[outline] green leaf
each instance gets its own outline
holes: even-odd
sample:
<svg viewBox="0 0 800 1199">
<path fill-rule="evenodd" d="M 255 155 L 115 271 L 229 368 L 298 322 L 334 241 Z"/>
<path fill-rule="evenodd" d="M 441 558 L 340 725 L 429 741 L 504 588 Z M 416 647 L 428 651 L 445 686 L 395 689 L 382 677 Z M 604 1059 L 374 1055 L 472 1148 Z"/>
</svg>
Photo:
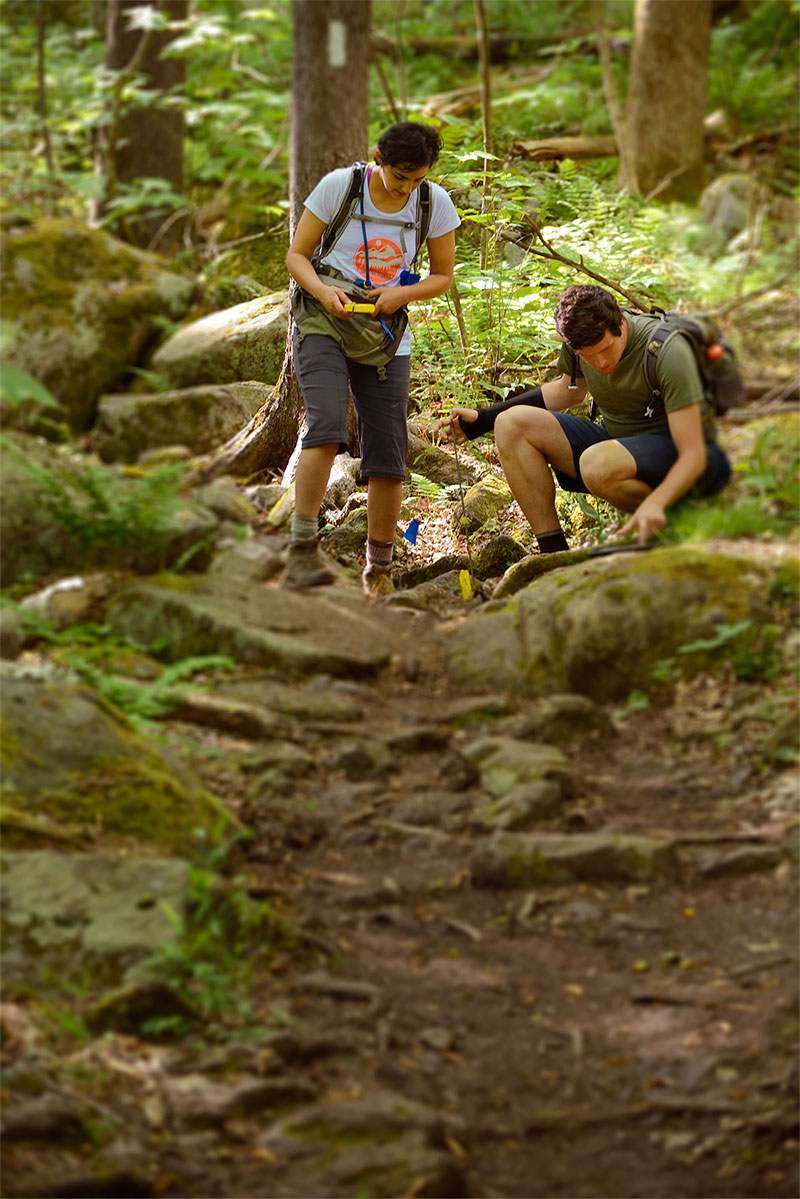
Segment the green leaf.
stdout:
<svg viewBox="0 0 800 1199">
<path fill-rule="evenodd" d="M 44 407 L 58 409 L 62 407 L 46 386 L 22 369 L 10 363 L 2 362 L 0 366 L 0 395 L 11 407 L 17 407 L 26 400 L 30 400 Z"/>
</svg>

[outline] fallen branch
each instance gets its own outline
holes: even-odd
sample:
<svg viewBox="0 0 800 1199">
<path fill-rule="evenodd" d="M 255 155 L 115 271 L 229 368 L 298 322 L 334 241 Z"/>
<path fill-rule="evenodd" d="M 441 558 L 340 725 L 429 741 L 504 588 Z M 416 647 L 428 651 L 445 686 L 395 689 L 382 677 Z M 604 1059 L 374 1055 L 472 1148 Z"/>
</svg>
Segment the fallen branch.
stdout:
<svg viewBox="0 0 800 1199">
<path fill-rule="evenodd" d="M 613 156 L 618 156 L 619 151 L 616 139 L 612 136 L 585 137 L 575 136 L 564 136 L 555 138 L 513 142 L 509 149 L 509 157 L 517 157 L 535 161 L 553 160 L 558 161 L 566 159 L 579 160 Z"/>
</svg>

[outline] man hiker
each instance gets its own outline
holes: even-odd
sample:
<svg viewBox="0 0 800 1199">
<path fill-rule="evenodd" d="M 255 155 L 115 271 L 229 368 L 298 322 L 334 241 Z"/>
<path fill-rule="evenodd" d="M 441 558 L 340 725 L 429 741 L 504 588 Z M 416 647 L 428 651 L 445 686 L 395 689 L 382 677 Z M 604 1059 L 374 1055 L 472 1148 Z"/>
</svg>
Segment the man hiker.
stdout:
<svg viewBox="0 0 800 1199">
<path fill-rule="evenodd" d="M 729 460 L 715 440 L 714 415 L 705 394 L 692 347 L 683 335 L 672 336 L 659 351 L 656 368 L 660 394 L 654 396 L 645 373 L 645 355 L 659 317 L 622 311 L 610 292 L 593 285 L 568 286 L 555 306 L 555 324 L 563 343 L 558 363 L 560 377 L 510 399 L 481 409 L 457 407 L 437 427 L 439 432 L 451 428 L 458 445 L 494 429 L 497 451 L 510 488 L 532 528 L 542 554 L 569 548 L 556 513 L 554 473 L 562 490 L 594 494 L 631 516 L 619 533 L 635 532 L 642 544 L 666 524 L 666 510 L 691 490 L 706 497 L 722 490 L 731 475 Z M 602 418 L 598 423 L 563 411 L 581 403 L 589 392 Z"/>
</svg>

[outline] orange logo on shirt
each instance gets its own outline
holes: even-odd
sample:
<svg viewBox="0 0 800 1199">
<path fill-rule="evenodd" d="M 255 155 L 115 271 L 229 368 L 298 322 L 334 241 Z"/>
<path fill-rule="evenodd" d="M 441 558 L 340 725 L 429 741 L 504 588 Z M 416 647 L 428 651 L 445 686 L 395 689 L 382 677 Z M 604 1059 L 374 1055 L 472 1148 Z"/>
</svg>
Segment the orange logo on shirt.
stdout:
<svg viewBox="0 0 800 1199">
<path fill-rule="evenodd" d="M 367 242 L 370 281 L 377 286 L 387 283 L 394 278 L 403 265 L 402 253 L 400 247 L 395 243 L 385 238 L 375 238 Z M 354 257 L 354 265 L 357 272 L 361 277 L 366 277 L 366 257 L 363 243 L 357 250 Z"/>
</svg>

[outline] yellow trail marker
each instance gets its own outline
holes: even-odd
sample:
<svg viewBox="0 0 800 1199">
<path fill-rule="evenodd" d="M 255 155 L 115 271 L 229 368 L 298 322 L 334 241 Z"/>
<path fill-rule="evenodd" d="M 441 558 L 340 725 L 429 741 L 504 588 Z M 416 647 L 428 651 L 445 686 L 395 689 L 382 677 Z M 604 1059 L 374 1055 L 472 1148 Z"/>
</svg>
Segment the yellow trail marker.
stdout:
<svg viewBox="0 0 800 1199">
<path fill-rule="evenodd" d="M 469 599 L 472 593 L 470 574 L 468 570 L 461 570 L 459 573 L 459 581 L 464 601 L 465 600 Z"/>
<path fill-rule="evenodd" d="M 344 309 L 348 312 L 374 314 L 375 310 L 375 305 L 371 303 L 352 303 L 348 302 L 343 305 Z"/>
</svg>

